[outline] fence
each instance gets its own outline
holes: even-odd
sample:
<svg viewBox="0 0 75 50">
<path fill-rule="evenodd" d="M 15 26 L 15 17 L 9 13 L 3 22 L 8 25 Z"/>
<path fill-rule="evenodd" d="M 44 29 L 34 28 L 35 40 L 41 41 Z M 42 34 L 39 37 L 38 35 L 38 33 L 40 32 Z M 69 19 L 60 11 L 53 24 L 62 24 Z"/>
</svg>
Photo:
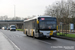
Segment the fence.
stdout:
<svg viewBox="0 0 75 50">
<path fill-rule="evenodd" d="M 58 32 L 62 33 L 62 35 L 69 33 L 70 33 L 70 28 L 69 30 L 70 26 L 69 24 L 61 24 L 63 25 L 58 25 Z"/>
</svg>

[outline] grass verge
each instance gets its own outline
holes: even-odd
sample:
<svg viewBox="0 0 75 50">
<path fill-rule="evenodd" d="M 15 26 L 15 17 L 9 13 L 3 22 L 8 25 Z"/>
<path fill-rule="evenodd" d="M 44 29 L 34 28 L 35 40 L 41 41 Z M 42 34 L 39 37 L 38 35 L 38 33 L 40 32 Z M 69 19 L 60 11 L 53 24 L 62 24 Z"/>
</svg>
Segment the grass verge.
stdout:
<svg viewBox="0 0 75 50">
<path fill-rule="evenodd" d="M 66 34 L 62 35 L 62 33 L 57 33 L 58 36 L 68 37 L 73 38 L 75 38 L 75 34 Z"/>
<path fill-rule="evenodd" d="M 18 31 L 23 31 L 23 29 L 15 29 Z"/>
</svg>

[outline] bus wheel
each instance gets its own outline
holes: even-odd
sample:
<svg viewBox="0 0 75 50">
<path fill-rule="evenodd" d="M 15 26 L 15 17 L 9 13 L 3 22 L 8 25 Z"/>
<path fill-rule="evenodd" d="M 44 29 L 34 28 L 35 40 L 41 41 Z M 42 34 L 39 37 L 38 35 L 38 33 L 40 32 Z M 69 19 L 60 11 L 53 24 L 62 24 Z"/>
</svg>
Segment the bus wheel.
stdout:
<svg viewBox="0 0 75 50">
<path fill-rule="evenodd" d="M 33 33 L 33 38 L 35 38 L 34 31 Z"/>
<path fill-rule="evenodd" d="M 27 33 L 26 31 L 26 36 L 28 36 Z"/>
</svg>

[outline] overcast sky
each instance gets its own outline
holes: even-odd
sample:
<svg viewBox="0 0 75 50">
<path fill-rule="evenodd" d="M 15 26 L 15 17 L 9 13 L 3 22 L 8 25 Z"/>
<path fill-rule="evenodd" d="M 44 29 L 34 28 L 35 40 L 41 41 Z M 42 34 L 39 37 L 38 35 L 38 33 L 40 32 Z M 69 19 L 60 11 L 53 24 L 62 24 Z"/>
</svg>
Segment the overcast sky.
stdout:
<svg viewBox="0 0 75 50">
<path fill-rule="evenodd" d="M 11 17 L 15 16 L 14 15 L 14 4 L 16 8 L 15 7 L 16 13 L 15 12 L 16 16 L 23 17 L 25 17 L 35 15 L 43 15 L 45 10 L 46 10 L 46 6 L 50 5 L 55 2 L 57 1 L 61 1 L 59 0 L 0 0 L 0 16 L 8 15 L 6 16 Z"/>
</svg>

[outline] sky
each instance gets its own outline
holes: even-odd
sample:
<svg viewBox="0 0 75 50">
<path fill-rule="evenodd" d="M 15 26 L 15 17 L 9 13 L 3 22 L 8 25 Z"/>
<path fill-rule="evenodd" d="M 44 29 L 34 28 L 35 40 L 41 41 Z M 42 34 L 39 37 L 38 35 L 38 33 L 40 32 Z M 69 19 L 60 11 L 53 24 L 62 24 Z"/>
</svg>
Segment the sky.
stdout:
<svg viewBox="0 0 75 50">
<path fill-rule="evenodd" d="M 46 6 L 50 5 L 55 2 L 58 1 L 62 1 L 60 0 L 0 0 L 0 16 L 8 15 L 6 16 L 10 17 L 14 17 L 14 4 L 15 6 L 15 16 L 22 17 L 23 18 L 27 18 L 25 17 L 36 15 L 36 16 L 39 15 L 43 15 L 46 9 Z"/>
</svg>

